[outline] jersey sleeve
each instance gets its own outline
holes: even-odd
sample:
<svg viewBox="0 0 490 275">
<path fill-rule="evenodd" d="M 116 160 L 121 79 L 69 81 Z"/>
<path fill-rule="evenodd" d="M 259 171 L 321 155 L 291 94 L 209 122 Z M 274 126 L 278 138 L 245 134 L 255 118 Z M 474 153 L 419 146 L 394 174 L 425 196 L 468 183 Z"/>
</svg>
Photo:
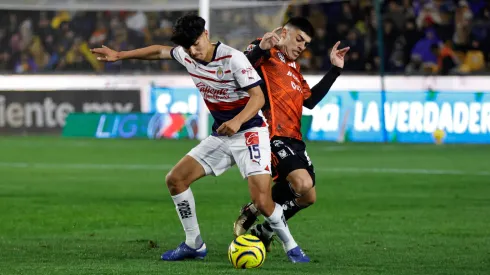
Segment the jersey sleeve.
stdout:
<svg viewBox="0 0 490 275">
<path fill-rule="evenodd" d="M 241 51 L 233 54 L 231 61 L 231 69 L 240 89 L 246 91 L 252 88 L 261 84 L 262 80 L 245 55 Z"/>
<path fill-rule="evenodd" d="M 268 50 L 264 50 L 260 49 L 259 45 L 261 41 L 260 37 L 249 44 L 245 52 L 244 53 L 254 68 L 258 68 L 263 62 L 269 58 L 270 58 L 270 51 Z"/>
<path fill-rule="evenodd" d="M 179 46 L 171 49 L 170 54 L 172 58 L 180 63 L 185 66 L 185 58 L 187 54 L 185 53 L 184 49 L 180 46 Z"/>
<path fill-rule="evenodd" d="M 256 47 L 260 44 L 261 38 L 259 38 L 253 41 L 249 44 L 244 52 L 245 56 L 246 55 L 253 51 L 255 48 Z"/>
<path fill-rule="evenodd" d="M 337 78 L 341 73 L 343 69 L 333 65 L 332 67 L 316 85 L 311 88 L 310 96 L 304 100 L 303 105 L 305 107 L 312 109 L 325 97 L 334 83 Z"/>
</svg>

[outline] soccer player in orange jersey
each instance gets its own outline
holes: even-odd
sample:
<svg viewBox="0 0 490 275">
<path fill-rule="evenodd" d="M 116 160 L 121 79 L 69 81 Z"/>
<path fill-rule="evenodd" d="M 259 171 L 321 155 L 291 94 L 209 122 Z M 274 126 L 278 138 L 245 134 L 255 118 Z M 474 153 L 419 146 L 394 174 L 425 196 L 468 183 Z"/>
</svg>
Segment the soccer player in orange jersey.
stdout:
<svg viewBox="0 0 490 275">
<path fill-rule="evenodd" d="M 303 106 L 312 109 L 323 99 L 341 72 L 344 65 L 345 54 L 349 51 L 349 47 L 338 50 L 339 41 L 333 46 L 330 56 L 332 67 L 322 79 L 311 89 L 302 76 L 297 59 L 310 43 L 314 35 L 314 29 L 307 19 L 300 17 L 290 19 L 284 26 L 276 29 L 251 43 L 245 52 L 247 57 L 264 81 L 262 88 L 265 94 L 266 103 L 262 109 L 269 125 L 270 138 L 272 153 L 272 173 L 275 183 L 272 189 L 272 196 L 274 201 L 283 206 L 285 219 L 289 219 L 299 211 L 313 204 L 316 200 L 315 181 L 315 172 L 311 161 L 307 153 L 305 144 L 302 140 L 301 130 L 301 121 Z M 274 233 L 268 222 L 253 226 L 260 213 L 252 203 L 248 203 L 242 208 L 241 213 L 234 225 L 234 235 L 241 235 L 251 229 L 251 233 L 261 239 L 268 250 Z"/>
</svg>

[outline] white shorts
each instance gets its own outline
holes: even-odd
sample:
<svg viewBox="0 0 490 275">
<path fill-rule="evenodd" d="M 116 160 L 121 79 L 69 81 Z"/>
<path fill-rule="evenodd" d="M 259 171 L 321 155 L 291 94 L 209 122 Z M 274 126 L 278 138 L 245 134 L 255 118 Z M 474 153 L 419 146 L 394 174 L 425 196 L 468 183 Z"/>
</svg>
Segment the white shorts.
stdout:
<svg viewBox="0 0 490 275">
<path fill-rule="evenodd" d="M 205 139 L 187 154 L 192 157 L 202 165 L 207 175 L 219 176 L 235 164 L 237 165 L 243 178 L 248 178 L 249 176 L 261 174 L 270 174 L 271 166 L 271 151 L 269 137 L 269 132 L 267 127 L 256 127 L 240 132 L 230 137 L 224 136 L 210 136 Z"/>
</svg>

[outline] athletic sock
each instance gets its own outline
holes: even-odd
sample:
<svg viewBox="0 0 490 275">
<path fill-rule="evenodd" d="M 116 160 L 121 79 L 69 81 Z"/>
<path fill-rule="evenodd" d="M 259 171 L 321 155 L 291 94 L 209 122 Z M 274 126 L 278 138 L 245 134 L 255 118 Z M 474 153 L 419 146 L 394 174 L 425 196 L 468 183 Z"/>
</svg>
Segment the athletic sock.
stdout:
<svg viewBox="0 0 490 275">
<path fill-rule="evenodd" d="M 302 209 L 307 208 L 298 205 L 295 199 L 292 200 L 282 205 L 283 211 L 284 216 L 286 220 L 287 221 Z M 271 237 L 274 233 L 270 225 L 266 220 L 261 226 L 262 226 L 263 230 L 268 237 Z"/>
<path fill-rule="evenodd" d="M 274 232 L 267 221 L 263 222 L 265 223 L 259 224 L 258 223 L 257 228 L 261 233 L 261 235 L 264 235 L 267 239 L 271 239 L 274 235 Z"/>
<path fill-rule="evenodd" d="M 294 199 L 292 200 L 287 202 L 282 205 L 284 213 L 284 218 L 285 216 L 286 222 L 288 220 L 301 210 L 305 208 L 306 207 L 302 207 L 297 204 L 296 199 Z"/>
<path fill-rule="evenodd" d="M 179 217 L 185 232 L 186 238 L 185 243 L 190 247 L 196 249 L 200 247 L 204 243 L 200 235 L 200 231 L 197 219 L 195 203 L 194 197 L 192 192 L 189 187 L 187 190 L 179 194 L 172 196 Z"/>
<path fill-rule="evenodd" d="M 284 247 L 285 251 L 288 251 L 297 246 L 297 244 L 292 236 L 290 232 L 286 221 L 283 214 L 283 210 L 281 206 L 276 203 L 275 208 L 271 216 L 267 217 L 263 216 L 268 223 L 270 227 L 276 234 L 282 242 Z"/>
</svg>

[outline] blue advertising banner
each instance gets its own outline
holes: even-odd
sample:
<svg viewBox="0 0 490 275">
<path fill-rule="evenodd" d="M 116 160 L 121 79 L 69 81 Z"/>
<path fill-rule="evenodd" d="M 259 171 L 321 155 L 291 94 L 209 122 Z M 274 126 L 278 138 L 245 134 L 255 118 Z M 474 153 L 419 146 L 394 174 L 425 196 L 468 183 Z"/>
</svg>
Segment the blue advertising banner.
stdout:
<svg viewBox="0 0 490 275">
<path fill-rule="evenodd" d="M 310 140 L 322 141 L 383 142 L 383 130 L 386 129 L 388 142 L 417 143 L 490 143 L 490 93 L 486 93 L 443 91 L 405 91 L 387 92 L 383 111 L 381 93 L 374 90 L 360 92 L 332 91 L 312 110 L 304 109 L 303 116 L 311 116 L 311 123 L 304 138 Z M 150 91 L 149 102 L 150 112 L 167 113 L 198 114 L 199 94 L 197 88 L 175 88 L 155 87 Z"/>
<path fill-rule="evenodd" d="M 160 87 L 152 87 L 149 97 L 149 112 L 152 113 L 194 114 L 198 114 L 199 102 L 199 93 L 197 88 L 182 88 Z"/>
<path fill-rule="evenodd" d="M 452 143 L 490 143 L 490 93 L 482 93 L 436 92 L 432 91 L 424 92 L 406 91 L 408 92 L 387 92 L 384 107 L 384 126 L 387 132 L 388 142 L 429 143 L 437 142 Z M 314 110 L 304 112 L 311 114 L 313 118 L 307 138 L 313 140 L 368 142 L 383 142 L 383 112 L 380 92 L 340 92 L 332 91 Z"/>
</svg>

